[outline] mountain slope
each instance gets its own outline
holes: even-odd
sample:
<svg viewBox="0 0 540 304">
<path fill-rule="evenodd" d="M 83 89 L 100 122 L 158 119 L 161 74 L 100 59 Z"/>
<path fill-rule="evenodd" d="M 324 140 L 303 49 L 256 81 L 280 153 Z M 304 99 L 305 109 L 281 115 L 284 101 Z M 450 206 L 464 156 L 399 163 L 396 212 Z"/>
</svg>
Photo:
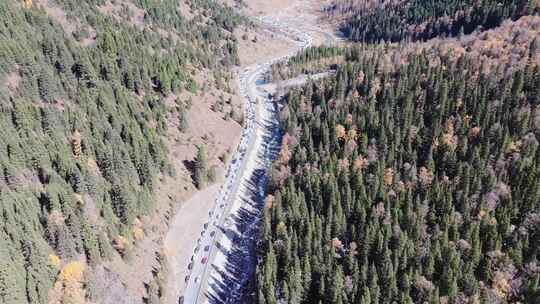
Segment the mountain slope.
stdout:
<svg viewBox="0 0 540 304">
<path fill-rule="evenodd" d="M 199 88 L 193 76 L 197 70 L 225 70 L 237 61 L 235 41 L 230 33 L 241 19 L 230 10 L 212 1 L 189 1 L 189 11 L 181 12 L 177 1 L 106 1 L 96 0 L 18 1 L 10 0 L 0 2 L 0 77 L 3 81 L 0 87 L 0 230 L 0 303 L 67 303 L 71 301 L 99 300 L 101 295 L 92 290 L 87 271 L 121 253 L 125 260 L 130 261 L 134 241 L 144 237 L 140 219 L 155 212 L 156 175 L 176 176 L 164 138 L 169 127 L 170 105 L 163 102 L 166 96 L 197 92 Z M 190 106 L 188 100 L 176 99 L 175 113 L 185 113 Z M 157 289 L 142 292 L 152 299 Z M 104 9 L 112 5 L 120 7 L 117 11 Z M 216 81 L 226 82 L 223 71 L 219 77 Z"/>
<path fill-rule="evenodd" d="M 522 16 L 531 14 L 538 10 L 538 2 L 534 0 L 506 1 L 475 1 L 465 0 L 449 1 L 431 0 L 427 1 L 421 0 L 407 1 L 336 1 L 325 10 L 334 17 L 339 16 L 346 19 L 341 29 L 347 37 L 354 41 L 367 42 L 378 42 L 382 41 L 395 42 L 406 39 L 413 40 L 427 40 L 435 37 L 446 36 L 456 36 L 460 34 L 468 34 L 476 30 L 490 29 L 499 26 L 506 18 L 515 20 Z"/>
<path fill-rule="evenodd" d="M 337 68 L 336 75 L 292 90 L 285 95 L 280 116 L 284 135 L 279 159 L 274 164 L 265 204 L 257 278 L 258 303 L 533 303 L 540 301 L 540 272 L 537 264 L 540 240 L 540 177 L 539 164 L 540 113 L 539 16 L 526 16 L 488 31 L 453 39 L 437 38 L 424 43 L 356 44 L 346 48 L 312 48 L 283 65 L 275 65 L 273 72 L 280 77 L 320 71 L 324 68 Z"/>
</svg>

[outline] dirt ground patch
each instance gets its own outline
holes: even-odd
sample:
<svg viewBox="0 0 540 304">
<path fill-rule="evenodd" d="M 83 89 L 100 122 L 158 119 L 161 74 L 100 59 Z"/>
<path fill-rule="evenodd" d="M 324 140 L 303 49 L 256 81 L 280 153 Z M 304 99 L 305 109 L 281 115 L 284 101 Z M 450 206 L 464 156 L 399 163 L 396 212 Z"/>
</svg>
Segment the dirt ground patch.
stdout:
<svg viewBox="0 0 540 304">
<path fill-rule="evenodd" d="M 236 116 L 243 113 L 240 97 L 215 88 L 213 84 L 213 77 L 200 73 L 195 78 L 200 87 L 199 94 L 195 95 L 187 92 L 177 95 L 168 96 L 164 101 L 170 110 L 168 120 L 168 135 L 165 139 L 170 155 L 170 160 L 176 172 L 176 178 L 160 176 L 158 187 L 156 191 L 159 201 L 173 200 L 177 202 L 187 199 L 196 189 L 192 181 L 189 165 L 194 159 L 197 151 L 197 146 L 203 145 L 207 153 L 209 167 L 214 166 L 218 177 L 223 175 L 226 157 L 238 144 L 242 128 L 240 124 L 232 118 L 228 117 L 233 108 Z M 176 107 L 185 107 L 190 104 L 186 114 L 188 125 L 186 130 L 180 132 L 180 112 Z M 222 101 L 223 107 L 222 111 L 213 108 Z"/>
<path fill-rule="evenodd" d="M 180 12 L 185 18 L 189 20 L 193 18 L 194 16 L 194 14 L 191 9 L 189 5 L 189 4 L 184 1 L 179 1 L 179 8 Z"/>
<path fill-rule="evenodd" d="M 246 1 L 247 7 L 247 14 L 252 16 L 272 14 L 276 12 L 288 8 L 296 1 L 294 0 L 249 0 L 251 1 Z"/>
<path fill-rule="evenodd" d="M 276 35 L 264 29 L 259 28 L 255 29 L 241 28 L 235 31 L 235 35 L 239 44 L 238 48 L 239 52 L 238 51 L 241 66 L 247 66 L 252 64 L 259 60 L 274 57 L 277 55 L 282 55 L 287 54 L 292 46 L 291 41 Z"/>
<path fill-rule="evenodd" d="M 308 32 L 313 39 L 313 45 L 330 44 L 336 44 L 337 42 L 334 38 L 335 36 L 337 25 L 329 23 L 322 10 L 322 8 L 328 5 L 328 0 L 296 0 L 287 8 L 275 12 L 273 15 L 293 27 L 302 29 Z"/>
<path fill-rule="evenodd" d="M 127 23 L 140 29 L 144 29 L 144 23 L 145 11 L 141 9 L 136 6 L 131 2 L 124 0 L 113 0 L 113 2 L 109 1 L 105 2 L 105 4 L 97 7 L 98 11 L 105 15 L 111 16 L 118 21 L 123 21 Z"/>
<path fill-rule="evenodd" d="M 78 19 L 74 17 L 68 17 L 64 10 L 58 5 L 52 1 L 48 0 L 34 0 L 34 5 L 43 8 L 47 15 L 53 20 L 59 24 L 67 35 L 75 39 L 79 45 L 84 47 L 92 45 L 96 39 L 96 31 L 91 26 L 84 24 Z M 87 33 L 83 35 L 80 34 Z"/>
<path fill-rule="evenodd" d="M 15 91 L 18 87 L 22 79 L 18 71 L 14 71 L 10 73 L 3 79 L 2 84 L 4 86 L 11 92 Z"/>
<path fill-rule="evenodd" d="M 181 291 L 185 288 L 185 278 L 188 273 L 188 265 L 199 235 L 193 231 L 202 231 L 204 223 L 208 220 L 208 212 L 212 207 L 219 190 L 220 184 L 215 184 L 197 193 L 190 199 L 182 204 L 170 226 L 170 229 L 165 239 L 164 244 L 165 251 L 168 253 L 168 259 L 171 271 L 168 280 L 168 291 L 164 303 L 168 303 L 175 304 Z"/>
<path fill-rule="evenodd" d="M 330 44 L 330 41 L 335 35 L 338 24 L 332 24 L 324 13 L 323 8 L 331 4 L 331 0 L 273 0 L 269 1 L 259 0 L 254 0 L 245 2 L 246 6 L 242 10 L 243 13 L 249 16 L 257 17 L 267 15 L 273 16 L 296 28 L 302 28 L 308 31 L 313 40 L 313 45 Z M 240 57 L 250 63 L 255 56 L 250 54 L 261 52 L 264 57 L 264 53 L 276 54 L 276 51 L 286 53 L 283 49 L 286 42 L 281 41 L 273 37 L 265 39 L 264 33 L 258 33 L 261 37 L 262 44 L 258 45 L 247 43 L 240 40 L 239 49 Z M 241 28 L 235 35 L 240 38 L 246 30 Z M 334 45 L 337 41 L 331 41 Z M 255 31 L 261 31 L 260 28 Z"/>
</svg>

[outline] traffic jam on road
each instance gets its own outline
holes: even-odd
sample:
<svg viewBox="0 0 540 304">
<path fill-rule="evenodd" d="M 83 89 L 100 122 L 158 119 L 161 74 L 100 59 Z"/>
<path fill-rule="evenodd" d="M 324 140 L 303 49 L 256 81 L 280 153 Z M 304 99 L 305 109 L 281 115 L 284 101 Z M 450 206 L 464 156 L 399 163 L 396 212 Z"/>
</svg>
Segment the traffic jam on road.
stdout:
<svg viewBox="0 0 540 304">
<path fill-rule="evenodd" d="M 213 263 L 212 248 L 222 248 L 219 243 L 220 229 L 231 229 L 232 222 L 227 211 L 237 195 L 237 187 L 243 176 L 242 168 L 245 164 L 248 149 L 255 150 L 248 145 L 253 142 L 257 127 L 262 122 L 257 122 L 255 109 L 260 99 L 268 101 L 271 97 L 268 93 L 257 91 L 258 82 L 269 70 L 271 65 L 287 59 L 293 55 L 287 55 L 246 68 L 239 73 L 239 83 L 240 93 L 246 101 L 245 114 L 246 119 L 240 142 L 234 157 L 231 161 L 225 175 L 225 182 L 222 186 L 211 210 L 207 221 L 204 225 L 188 266 L 188 273 L 185 279 L 187 284 L 184 296 L 180 298 L 185 303 L 198 303 L 198 299 L 207 274 L 209 264 Z M 271 22 L 261 19 L 265 24 L 277 27 L 288 37 L 294 36 L 299 43 L 299 48 L 302 50 L 312 45 L 312 38 L 307 34 L 280 26 L 278 22 Z M 250 151 L 250 158 L 258 156 Z"/>
<path fill-rule="evenodd" d="M 212 209 L 209 213 L 208 221 L 203 225 L 203 229 L 194 249 L 190 264 L 188 266 L 189 271 L 185 279 L 188 284 L 186 289 L 196 288 L 201 281 L 201 269 L 197 269 L 197 262 L 200 261 L 200 265 L 208 264 L 209 254 L 213 245 L 219 248 L 219 244 L 216 243 L 217 230 L 221 228 L 229 228 L 231 224 L 231 220 L 224 215 L 227 204 L 231 196 L 231 192 L 239 170 L 244 160 L 250 139 L 255 128 L 255 99 L 251 98 L 248 94 L 245 83 L 250 69 L 248 68 L 241 74 L 240 81 L 241 94 L 247 101 L 245 110 L 247 119 L 235 157 L 231 161 L 225 175 L 225 183 L 221 186 L 219 194 Z M 201 245 L 204 250 L 201 251 Z M 219 223 L 222 219 L 222 224 Z"/>
</svg>

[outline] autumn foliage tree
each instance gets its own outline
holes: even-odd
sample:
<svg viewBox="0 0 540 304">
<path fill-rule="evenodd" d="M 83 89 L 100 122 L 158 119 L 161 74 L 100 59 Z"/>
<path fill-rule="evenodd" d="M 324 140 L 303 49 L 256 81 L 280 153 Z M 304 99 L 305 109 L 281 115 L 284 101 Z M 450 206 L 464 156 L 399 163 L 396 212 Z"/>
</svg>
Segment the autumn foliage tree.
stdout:
<svg viewBox="0 0 540 304">
<path fill-rule="evenodd" d="M 60 271 L 56 282 L 53 288 L 49 293 L 49 304 L 85 304 L 86 302 L 85 292 L 83 288 L 85 266 L 82 262 L 76 261 L 72 261 L 63 266 Z"/>
</svg>

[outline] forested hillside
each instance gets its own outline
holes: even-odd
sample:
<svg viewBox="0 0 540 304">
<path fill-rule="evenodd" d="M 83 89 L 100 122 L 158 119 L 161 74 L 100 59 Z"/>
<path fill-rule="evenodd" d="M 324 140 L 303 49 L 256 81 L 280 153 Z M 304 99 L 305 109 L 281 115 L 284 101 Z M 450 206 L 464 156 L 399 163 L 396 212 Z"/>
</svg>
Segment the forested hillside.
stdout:
<svg viewBox="0 0 540 304">
<path fill-rule="evenodd" d="M 163 140 L 167 127 L 164 97 L 182 91 L 196 92 L 199 88 L 191 75 L 195 69 L 224 69 L 238 62 L 235 42 L 230 32 L 242 19 L 230 10 L 212 1 L 195 0 L 183 11 L 174 0 L 139 0 L 135 1 L 75 0 L 6 0 L 0 2 L 0 181 L 0 304 L 42 303 L 83 303 L 90 300 L 100 304 L 100 298 L 86 277 L 88 269 L 111 257 L 116 251 L 129 260 L 131 244 L 143 235 L 139 218 L 152 212 L 155 206 L 154 195 L 156 174 L 174 175 Z M 149 303 L 156 303 L 160 290 L 150 288 L 146 292 Z M 177 111 L 184 113 L 186 103 L 178 102 Z"/>
<path fill-rule="evenodd" d="M 538 12 L 538 0 L 505 0 L 501 1 L 489 0 L 476 1 L 470 0 L 437 0 L 375 1 L 366 0 L 356 1 L 345 1 L 337 0 L 325 10 L 333 17 L 344 15 L 346 20 L 341 29 L 347 37 L 354 41 L 365 42 L 378 42 L 382 41 L 395 42 L 406 39 L 413 40 L 425 40 L 441 36 L 454 36 L 468 34 L 475 30 L 490 29 L 499 26 L 503 20 L 510 18 L 514 20 L 522 16 Z"/>
<path fill-rule="evenodd" d="M 340 50 L 324 48 L 309 50 L 273 72 L 308 71 L 311 66 L 320 67 L 321 58 L 340 57 L 336 75 L 290 91 L 281 101 L 280 119 L 284 135 L 280 155 L 273 165 L 261 232 L 260 260 L 257 272 L 257 295 L 259 304 L 290 303 L 540 303 L 540 268 L 538 264 L 540 245 L 540 72 L 537 16 L 512 27 L 451 42 L 440 41 L 436 44 L 358 45 Z M 367 32 L 379 35 L 372 38 L 360 36 L 359 40 L 374 41 L 388 38 L 362 26 Z M 502 1 L 506 17 L 516 13 L 505 6 L 514 1 Z M 505 39 L 516 39 L 514 44 L 498 44 Z M 401 33 L 394 40 L 403 39 L 400 27 L 392 26 Z M 443 1 L 412 1 L 416 3 L 438 3 Z M 372 25 L 384 27 L 374 19 Z M 500 47 L 487 51 L 494 43 Z"/>
</svg>

